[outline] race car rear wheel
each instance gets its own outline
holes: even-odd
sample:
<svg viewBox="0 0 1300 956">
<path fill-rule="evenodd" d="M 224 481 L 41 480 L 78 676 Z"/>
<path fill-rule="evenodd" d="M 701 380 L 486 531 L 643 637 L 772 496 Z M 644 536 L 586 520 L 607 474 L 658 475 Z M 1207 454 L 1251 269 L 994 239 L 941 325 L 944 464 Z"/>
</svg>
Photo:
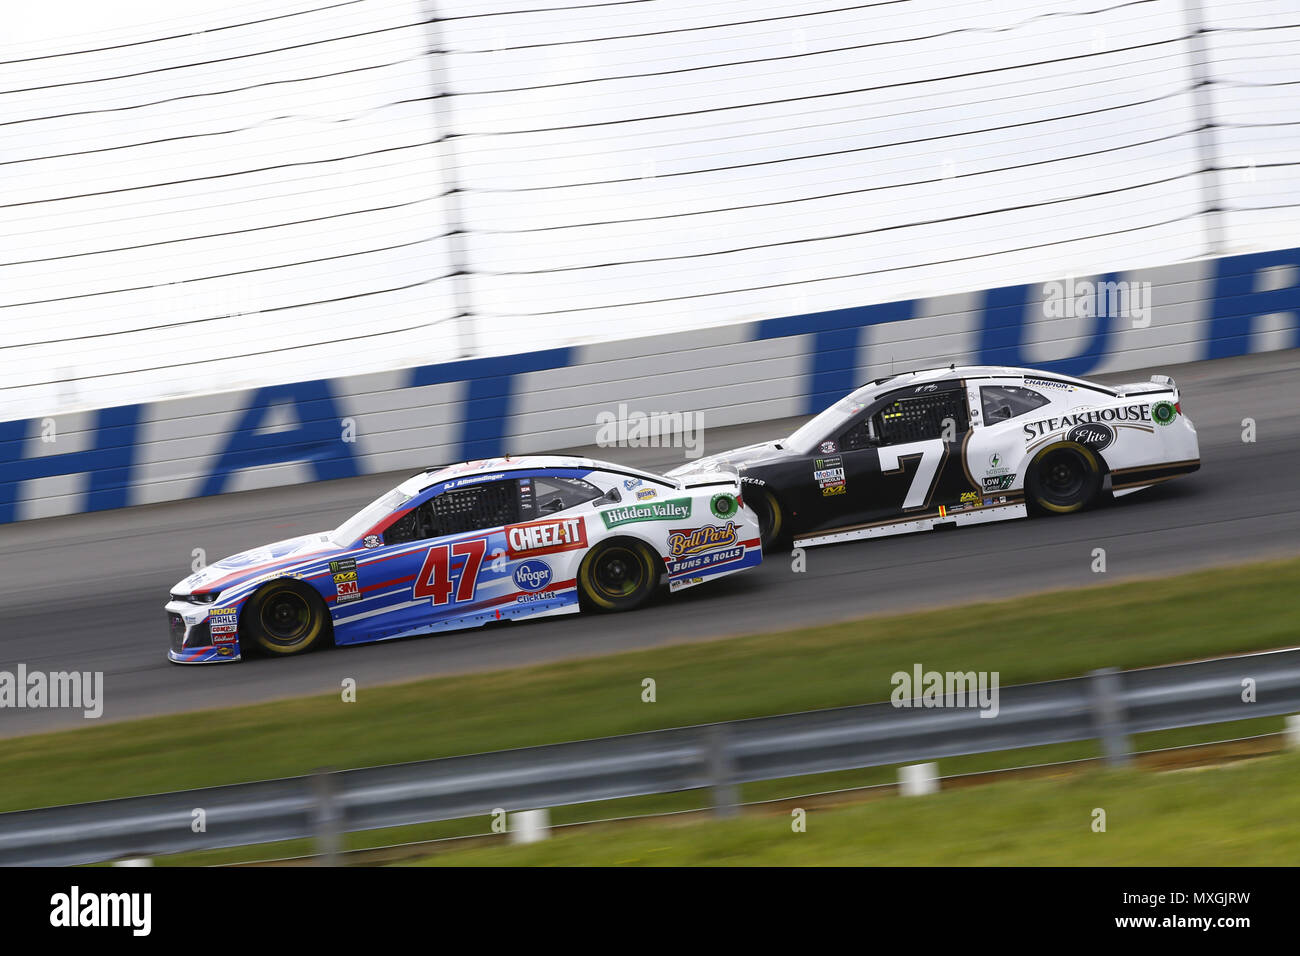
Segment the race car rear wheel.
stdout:
<svg viewBox="0 0 1300 956">
<path fill-rule="evenodd" d="M 1043 511 L 1059 514 L 1077 511 L 1088 505 L 1096 496 L 1102 483 L 1102 471 L 1095 453 L 1085 446 L 1071 442 L 1056 444 L 1042 450 L 1035 456 L 1026 473 L 1026 489 L 1030 502 Z"/>
<path fill-rule="evenodd" d="M 268 583 L 251 597 L 240 616 L 241 638 L 250 640 L 261 651 L 279 656 L 302 653 L 325 642 L 323 638 L 331 629 L 330 617 L 318 593 L 300 581 L 288 579 Z"/>
<path fill-rule="evenodd" d="M 610 612 L 631 610 L 644 604 L 653 593 L 658 583 L 661 561 L 647 544 L 633 539 L 617 539 L 598 543 L 588 554 L 581 564 L 578 574 L 578 588 L 584 603 L 597 610 Z"/>
<path fill-rule="evenodd" d="M 773 493 L 765 488 L 747 485 L 744 494 L 745 501 L 754 512 L 758 520 L 762 548 L 765 553 L 782 550 L 790 543 L 786 528 L 785 514 L 779 501 Z"/>
</svg>

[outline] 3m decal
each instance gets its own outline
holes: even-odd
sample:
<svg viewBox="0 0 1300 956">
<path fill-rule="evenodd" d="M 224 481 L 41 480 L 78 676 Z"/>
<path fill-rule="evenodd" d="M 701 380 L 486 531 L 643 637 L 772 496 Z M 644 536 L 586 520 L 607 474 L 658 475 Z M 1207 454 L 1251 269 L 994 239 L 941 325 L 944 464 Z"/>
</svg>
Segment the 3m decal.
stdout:
<svg viewBox="0 0 1300 956">
<path fill-rule="evenodd" d="M 356 558 L 350 558 L 339 560 L 333 560 L 329 562 L 332 579 L 336 589 L 336 604 L 341 604 L 353 601 L 360 600 L 361 596 L 358 579 Z"/>
</svg>

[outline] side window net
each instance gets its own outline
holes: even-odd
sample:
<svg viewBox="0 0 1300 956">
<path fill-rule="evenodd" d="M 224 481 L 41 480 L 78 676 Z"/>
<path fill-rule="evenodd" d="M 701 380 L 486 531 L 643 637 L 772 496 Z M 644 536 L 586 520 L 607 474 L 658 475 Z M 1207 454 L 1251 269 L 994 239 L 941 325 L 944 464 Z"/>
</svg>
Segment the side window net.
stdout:
<svg viewBox="0 0 1300 956">
<path fill-rule="evenodd" d="M 864 419 L 845 432 L 840 440 L 840 451 L 850 451 L 868 447 L 874 444 L 874 436 L 872 432 L 872 419 Z"/>
<path fill-rule="evenodd" d="M 424 503 L 395 522 L 384 533 L 385 543 L 392 544 L 481 530 L 517 522 L 519 513 L 519 501 L 515 480 L 493 482 L 447 491 Z"/>
<path fill-rule="evenodd" d="M 962 390 L 955 390 L 899 399 L 884 407 L 876 416 L 876 427 L 883 444 L 896 444 L 944 437 L 946 422 L 951 421 L 953 435 L 959 435 L 966 430 L 968 424 Z"/>
<path fill-rule="evenodd" d="M 430 536 L 441 536 L 497 527 L 517 521 L 518 497 L 514 481 L 497 481 L 444 492 L 426 503 L 430 510 Z"/>
</svg>

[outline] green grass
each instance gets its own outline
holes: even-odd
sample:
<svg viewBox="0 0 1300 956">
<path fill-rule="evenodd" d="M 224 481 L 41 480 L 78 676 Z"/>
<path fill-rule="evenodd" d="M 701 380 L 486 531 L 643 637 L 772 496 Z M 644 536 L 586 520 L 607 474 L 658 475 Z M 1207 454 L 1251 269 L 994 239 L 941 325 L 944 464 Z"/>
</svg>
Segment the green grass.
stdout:
<svg viewBox="0 0 1300 956">
<path fill-rule="evenodd" d="M 1300 612 L 1300 558 L 1152 580 L 727 640 L 681 645 L 541 666 L 375 687 L 360 686 L 356 704 L 332 695 L 81 728 L 52 734 L 0 740 L 0 811 L 294 775 L 322 768 L 366 766 L 888 699 L 891 673 L 922 663 L 926 669 L 999 671 L 1002 685 L 1076 675 L 1098 666 L 1132 667 L 1295 644 Z M 642 679 L 650 677 L 657 683 L 657 703 L 642 703 Z M 240 667 L 223 669 L 222 678 L 239 681 Z M 611 631 L 623 622 L 609 618 Z"/>
<path fill-rule="evenodd" d="M 870 792 L 863 789 L 896 783 L 899 764 L 749 783 L 739 787 L 742 802 L 751 804 L 847 790 L 832 799 L 843 803 L 865 798 Z M 702 790 L 652 796 L 628 798 L 549 808 L 552 826 L 693 810 L 708 810 L 710 793 Z M 938 773 L 944 776 L 963 775 L 1101 757 L 1096 740 L 1070 743 L 949 757 L 938 761 Z M 490 833 L 491 818 L 484 816 L 343 834 L 344 850 L 363 850 Z M 1283 731 L 1285 724 L 1281 715 L 1135 735 L 1132 746 L 1139 751 L 1209 743 Z M 225 864 L 309 856 L 317 851 L 311 840 L 299 840 L 194 852 L 156 859 L 159 866 L 191 866 Z M 1273 740 L 1260 746 L 1277 749 L 1281 744 Z M 1050 773 L 1071 772 L 1069 766 L 1051 769 Z M 420 848 L 407 848 L 401 854 L 420 854 Z"/>
<path fill-rule="evenodd" d="M 1294 865 L 1300 861 L 1300 787 L 1300 754 L 1291 753 L 1202 769 L 1167 773 L 1096 770 L 1058 779 L 1017 779 L 917 798 L 886 797 L 845 808 L 807 809 L 806 832 L 794 832 L 789 812 L 748 815 L 731 821 L 702 817 L 601 825 L 556 832 L 549 841 L 525 846 L 510 846 L 499 836 L 490 845 L 444 850 L 415 862 L 430 865 L 769 865 L 773 866 L 834 865 L 864 866 L 985 865 L 1197 866 Z M 1096 808 L 1105 810 L 1105 833 L 1092 830 Z"/>
</svg>

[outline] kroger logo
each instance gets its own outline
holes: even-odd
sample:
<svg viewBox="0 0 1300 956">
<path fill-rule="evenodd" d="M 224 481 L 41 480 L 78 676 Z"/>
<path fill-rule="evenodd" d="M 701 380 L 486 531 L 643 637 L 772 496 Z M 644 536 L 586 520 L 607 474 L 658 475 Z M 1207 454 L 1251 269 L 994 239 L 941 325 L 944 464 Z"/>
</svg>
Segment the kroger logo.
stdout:
<svg viewBox="0 0 1300 956">
<path fill-rule="evenodd" d="M 516 567 L 513 577 L 516 587 L 526 591 L 539 591 L 546 587 L 552 579 L 552 571 L 549 565 L 542 561 L 533 559 L 524 561 Z"/>
</svg>

